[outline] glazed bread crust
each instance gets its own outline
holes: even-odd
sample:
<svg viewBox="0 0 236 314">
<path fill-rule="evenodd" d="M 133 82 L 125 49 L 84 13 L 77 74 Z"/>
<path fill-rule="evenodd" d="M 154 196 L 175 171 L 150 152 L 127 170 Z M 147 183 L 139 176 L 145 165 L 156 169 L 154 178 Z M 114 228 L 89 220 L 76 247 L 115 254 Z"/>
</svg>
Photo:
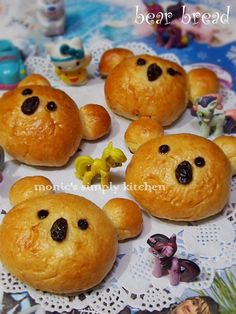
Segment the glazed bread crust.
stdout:
<svg viewBox="0 0 236 314">
<path fill-rule="evenodd" d="M 105 51 L 101 57 L 99 64 L 99 71 L 102 76 L 102 77 L 106 78 L 117 65 L 126 58 L 129 57 L 134 56 L 134 54 L 130 50 L 123 48 L 114 48 L 106 51 Z"/>
<path fill-rule="evenodd" d="M 105 95 L 108 106 L 117 114 L 128 118 L 134 120 L 144 116 L 155 118 L 161 125 L 166 126 L 171 124 L 180 117 L 186 108 L 187 104 L 187 82 L 185 70 L 176 63 L 158 57 L 147 55 L 141 55 L 130 57 L 125 59 L 113 69 L 105 82 Z M 150 81 L 147 74 L 150 65 L 157 64 L 161 69 L 162 73 L 157 79 Z M 138 65 L 138 59 L 143 59 L 146 64 Z M 175 75 L 167 74 L 170 68 L 175 71 Z"/>
<path fill-rule="evenodd" d="M 39 74 L 34 73 L 28 76 L 18 83 L 17 87 L 22 87 L 34 85 L 49 86 L 51 86 L 50 82 L 44 77 L 43 76 Z"/>
<path fill-rule="evenodd" d="M 4 94 L 0 101 L 0 143 L 9 154 L 15 159 L 26 164 L 38 166 L 62 166 L 66 164 L 71 156 L 76 152 L 79 146 L 83 133 L 79 110 L 73 100 L 67 94 L 60 90 L 57 90 L 49 86 L 32 85 L 17 88 Z M 25 100 L 34 96 L 39 98 L 39 105 L 35 113 L 31 115 L 27 115 L 22 112 L 21 107 Z M 46 105 L 50 102 L 54 102 L 57 107 L 55 111 L 49 111 Z M 33 91 L 31 95 L 23 95 L 23 91 L 29 88 Z"/>
<path fill-rule="evenodd" d="M 116 198 L 108 201 L 104 207 L 103 206 L 103 210 L 113 223 L 117 231 L 119 241 L 138 236 L 141 232 L 143 227 L 143 221 L 141 209 L 139 207 L 136 203 L 130 200 L 121 198 Z"/>
<path fill-rule="evenodd" d="M 188 72 L 187 76 L 188 80 L 189 99 L 191 103 L 195 103 L 194 102 L 197 97 L 201 97 L 207 94 L 211 94 L 212 93 L 214 94 L 219 92 L 219 88 L 220 86 L 219 81 L 215 73 L 209 69 L 205 68 L 197 68 Z"/>
<path fill-rule="evenodd" d="M 115 260 L 117 251 L 117 235 L 114 227 L 112 223 L 96 205 L 82 197 L 66 194 L 54 194 L 31 199 L 21 203 L 13 208 L 5 217 L 0 227 L 0 258 L 2 262 L 13 275 L 34 288 L 59 294 L 76 293 L 83 291 L 95 286 L 102 281 L 111 269 Z M 60 242 L 54 241 L 51 236 L 50 231 L 54 222 L 61 217 L 67 220 L 68 224 L 68 228 L 66 238 Z M 88 223 L 88 228 L 83 230 L 77 227 L 79 219 L 86 219 Z M 42 219 L 38 218 L 38 211 L 43 209 L 48 210 L 49 214 L 46 218 Z"/>
<path fill-rule="evenodd" d="M 110 132 L 111 126 L 111 119 L 108 113 L 104 107 L 100 105 L 94 104 L 87 104 L 80 109 L 80 117 L 82 122 L 83 130 L 83 139 L 88 140 L 95 140 L 104 136 Z"/>
<path fill-rule="evenodd" d="M 214 141 L 224 152 L 225 154 L 228 158 L 230 162 L 233 176 L 236 175 L 236 137 L 234 136 L 219 136 L 221 137 L 217 137 Z"/>
<path fill-rule="evenodd" d="M 20 179 L 13 184 L 9 191 L 9 199 L 12 206 L 14 206 L 18 204 L 27 199 L 30 199 L 39 196 L 48 195 L 52 193 L 53 191 L 53 185 L 51 181 L 45 177 L 43 176 L 29 176 Z"/>
<path fill-rule="evenodd" d="M 206 218 L 219 213 L 225 206 L 229 197 L 231 181 L 231 167 L 228 159 L 221 149 L 214 143 L 204 138 L 195 135 L 187 134 L 180 134 L 176 135 L 168 135 L 157 138 L 146 143 L 140 147 L 134 155 L 126 171 L 126 185 L 132 187 L 129 192 L 145 210 L 155 217 L 178 221 L 194 221 Z M 190 162 L 192 169 L 192 180 L 187 184 L 180 184 L 176 177 L 176 169 L 184 161 Z M 198 168 L 195 162 L 196 157 L 202 157 L 206 164 Z M 159 149 L 163 145 L 168 145 L 169 149 L 168 153 L 160 153 Z M 146 183 L 146 189 L 138 189 L 144 185 Z"/>
<path fill-rule="evenodd" d="M 149 140 L 154 139 L 159 136 L 162 136 L 164 131 L 161 125 L 154 119 L 147 117 L 141 117 L 141 118 L 130 123 L 125 133 L 125 141 L 126 145 L 133 154 L 142 144 L 143 144 Z"/>
</svg>

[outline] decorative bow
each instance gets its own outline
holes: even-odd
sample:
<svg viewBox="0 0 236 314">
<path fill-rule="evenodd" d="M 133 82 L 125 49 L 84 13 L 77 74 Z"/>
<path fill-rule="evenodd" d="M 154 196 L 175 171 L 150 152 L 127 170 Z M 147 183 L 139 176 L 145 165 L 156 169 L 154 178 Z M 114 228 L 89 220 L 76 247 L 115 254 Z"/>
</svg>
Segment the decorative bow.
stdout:
<svg viewBox="0 0 236 314">
<path fill-rule="evenodd" d="M 65 55 L 69 55 L 77 59 L 81 59 L 84 58 L 84 50 L 82 49 L 75 49 L 66 44 L 63 44 L 60 48 L 60 50 L 61 54 Z"/>
</svg>

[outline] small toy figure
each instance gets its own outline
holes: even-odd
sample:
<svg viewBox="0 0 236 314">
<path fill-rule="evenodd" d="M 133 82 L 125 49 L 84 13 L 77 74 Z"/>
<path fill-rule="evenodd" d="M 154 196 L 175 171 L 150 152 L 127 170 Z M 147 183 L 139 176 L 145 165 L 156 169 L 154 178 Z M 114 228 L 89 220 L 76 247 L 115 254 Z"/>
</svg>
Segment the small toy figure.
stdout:
<svg viewBox="0 0 236 314">
<path fill-rule="evenodd" d="M 155 30 L 157 37 L 157 43 L 161 46 L 168 49 L 171 48 L 181 48 L 187 46 L 189 42 L 189 37 L 182 34 L 181 28 L 171 24 L 173 21 L 180 18 L 182 15 L 182 5 L 181 1 L 176 4 L 168 6 L 166 10 L 159 4 L 159 0 L 143 0 L 144 5 L 145 5 L 150 16 L 155 16 L 154 20 L 150 20 L 150 24 L 152 24 Z"/>
<path fill-rule="evenodd" d="M 86 68 L 91 61 L 92 57 L 90 54 L 86 55 L 85 54 L 82 43 L 79 37 L 75 38 L 61 41 L 56 44 L 51 44 L 47 46 L 48 53 L 50 54 L 51 60 L 54 64 L 56 73 L 61 79 L 65 84 L 77 86 L 78 85 L 84 85 L 87 81 L 87 72 Z"/>
<path fill-rule="evenodd" d="M 65 24 L 65 20 L 64 1 L 62 0 L 38 0 L 37 3 L 38 9 L 37 14 L 37 18 L 40 25 L 45 36 L 51 36 L 62 35 L 64 32 Z"/>
<path fill-rule="evenodd" d="M 150 17 L 150 22 L 153 26 L 157 35 L 157 43 L 161 46 L 168 49 L 171 48 L 183 48 L 189 45 L 192 39 L 202 42 L 208 43 L 212 43 L 215 38 L 214 37 L 216 31 L 214 26 L 204 24 L 200 18 L 195 21 L 190 20 L 189 23 L 183 23 L 182 19 L 184 14 L 190 15 L 200 11 L 202 15 L 204 12 L 201 8 L 191 5 L 184 6 L 180 0 L 175 4 L 170 5 L 165 8 L 160 5 L 158 0 L 143 0 L 143 2 L 146 7 Z"/>
<path fill-rule="evenodd" d="M 181 4 L 181 16 L 180 16 L 173 20 L 172 25 L 176 27 L 181 29 L 182 36 L 191 36 L 196 40 L 200 42 L 202 42 L 210 44 L 213 42 L 215 33 L 216 31 L 214 25 L 215 24 L 208 23 L 210 24 L 205 24 L 201 19 L 197 18 L 195 22 L 192 18 L 189 23 L 183 23 L 183 22 L 182 18 L 184 14 L 189 14 L 187 15 L 192 16 L 198 12 L 201 14 L 205 13 L 200 7 L 189 4 L 185 6 L 183 11 L 183 4 Z"/>
<path fill-rule="evenodd" d="M 177 250 L 176 237 L 177 236 L 173 235 L 169 238 L 162 234 L 155 234 L 150 237 L 147 242 L 150 246 L 149 251 L 154 254 L 155 258 L 155 264 L 153 272 L 153 275 L 158 278 L 168 273 L 170 274 L 170 285 L 178 285 L 180 281 L 186 282 L 190 282 L 195 280 L 200 273 L 200 269 L 197 264 L 189 260 L 185 259 L 180 259 L 173 256 Z"/>
<path fill-rule="evenodd" d="M 26 77 L 26 69 L 23 62 L 22 57 L 20 50 L 9 41 L 7 40 L 2 39 L 1 41 L 0 39 L 0 89 L 5 90 L 11 89 L 15 88 L 19 81 Z"/>
<path fill-rule="evenodd" d="M 5 162 L 4 151 L 3 149 L 0 145 L 0 181 L 1 183 L 3 179 L 2 172 L 4 168 L 5 163 L 4 160 Z"/>
<path fill-rule="evenodd" d="M 76 169 L 75 173 L 76 177 L 83 181 L 83 186 L 90 186 L 92 180 L 95 176 L 100 175 L 100 179 L 102 188 L 108 188 L 109 184 L 109 174 L 111 168 L 121 167 L 122 165 L 127 159 L 123 152 L 119 148 L 114 148 L 111 141 L 104 150 L 101 158 L 94 159 L 89 156 L 79 156 L 75 161 L 75 169 Z"/>
<path fill-rule="evenodd" d="M 230 134 L 232 133 L 236 133 L 236 110 L 234 109 L 226 111 L 222 113 L 214 113 L 215 109 L 221 110 L 223 108 L 221 103 L 222 99 L 220 95 L 216 94 L 210 94 L 196 99 L 193 108 L 199 120 L 201 135 L 207 138 L 211 135 L 215 137 L 222 135 L 224 133 Z"/>
</svg>

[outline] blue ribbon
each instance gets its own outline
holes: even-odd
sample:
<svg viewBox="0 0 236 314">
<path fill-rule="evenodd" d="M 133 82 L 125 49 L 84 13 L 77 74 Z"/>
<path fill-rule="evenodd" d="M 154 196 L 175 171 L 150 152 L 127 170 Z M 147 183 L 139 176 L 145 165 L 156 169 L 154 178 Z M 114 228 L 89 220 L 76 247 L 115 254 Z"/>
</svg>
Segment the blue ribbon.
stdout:
<svg viewBox="0 0 236 314">
<path fill-rule="evenodd" d="M 82 49 L 75 49 L 66 44 L 63 44 L 60 48 L 60 50 L 61 54 L 65 55 L 69 55 L 75 58 L 76 59 L 80 59 L 84 58 L 84 50 Z"/>
</svg>

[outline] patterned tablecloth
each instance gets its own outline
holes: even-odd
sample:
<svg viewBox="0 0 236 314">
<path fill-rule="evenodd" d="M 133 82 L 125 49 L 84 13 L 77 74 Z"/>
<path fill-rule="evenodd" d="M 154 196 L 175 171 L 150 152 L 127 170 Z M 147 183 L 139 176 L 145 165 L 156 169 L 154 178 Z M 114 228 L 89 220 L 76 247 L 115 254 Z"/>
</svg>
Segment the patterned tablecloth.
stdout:
<svg viewBox="0 0 236 314">
<path fill-rule="evenodd" d="M 183 1 L 187 5 L 199 6 L 213 12 L 226 13 L 229 5 L 229 24 L 208 25 L 212 30 L 212 38 L 204 43 L 199 40 L 192 39 L 187 47 L 181 49 L 175 48 L 169 50 L 160 46 L 157 41 L 157 37 L 153 27 L 145 23 L 139 24 L 135 22 L 137 11 L 144 13 L 145 9 L 142 1 L 134 0 L 127 1 L 121 0 L 112 1 L 98 0 L 65 0 L 66 16 L 66 28 L 64 36 L 68 38 L 78 35 L 82 38 L 86 48 L 97 49 L 101 47 L 121 46 L 131 42 L 139 45 L 143 43 L 158 54 L 169 53 L 174 54 L 180 61 L 182 65 L 204 63 L 216 65 L 218 70 L 224 68 L 224 75 L 221 79 L 223 85 L 228 89 L 235 89 L 236 79 L 236 4 L 235 0 L 222 1 L 218 0 L 193 0 Z M 58 40 L 58 38 L 48 38 L 44 37 L 35 21 L 34 10 L 34 1 L 20 0 L 9 1 L 0 0 L 0 20 L 1 34 L 10 39 L 20 48 L 25 56 L 46 56 L 45 45 L 50 42 Z M 196 313 L 189 308 L 189 312 L 175 312 L 174 308 L 187 298 L 200 295 L 209 296 L 218 303 L 222 314 L 236 314 L 236 266 L 218 271 L 210 288 L 199 291 L 195 291 L 191 289 L 185 289 L 181 296 L 172 307 L 155 313 Z M 40 314 L 49 313 L 34 301 L 27 292 L 17 293 L 4 293 L 0 289 L 0 314 L 22 314 L 31 313 Z M 122 313 L 135 313 L 139 310 L 127 306 Z M 89 308 L 80 313 L 95 313 Z M 79 313 L 76 309 L 71 313 Z M 199 34 L 205 31 L 199 29 Z M 165 6 L 163 1 L 158 1 Z M 94 77 L 96 80 L 96 70 Z"/>
</svg>

